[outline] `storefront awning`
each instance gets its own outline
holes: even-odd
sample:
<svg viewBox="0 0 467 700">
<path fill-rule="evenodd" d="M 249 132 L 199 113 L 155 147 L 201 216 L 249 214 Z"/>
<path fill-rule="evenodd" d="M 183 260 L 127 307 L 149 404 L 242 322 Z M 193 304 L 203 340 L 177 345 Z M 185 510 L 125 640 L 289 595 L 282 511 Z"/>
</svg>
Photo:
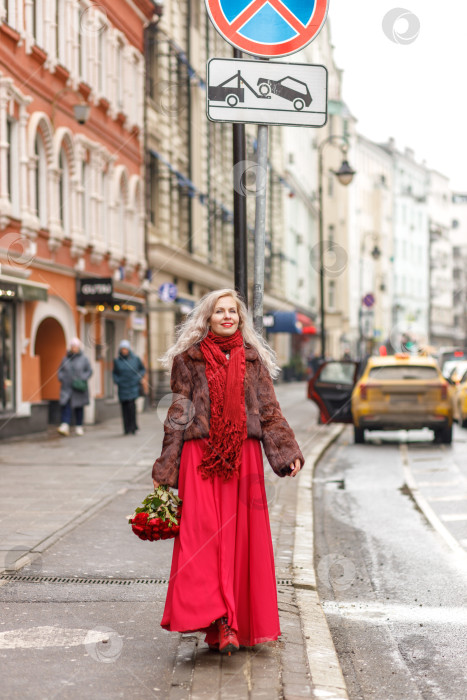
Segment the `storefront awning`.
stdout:
<svg viewBox="0 0 467 700">
<path fill-rule="evenodd" d="M 296 311 L 272 311 L 263 316 L 264 327 L 268 332 L 277 333 L 308 334 L 316 334 L 316 328 L 313 323 L 312 319 L 301 313 Z"/>
<path fill-rule="evenodd" d="M 39 283 L 12 276 L 0 274 L 0 300 L 39 301 L 47 301 L 48 297 L 48 290 L 49 286 L 47 284 Z"/>
</svg>

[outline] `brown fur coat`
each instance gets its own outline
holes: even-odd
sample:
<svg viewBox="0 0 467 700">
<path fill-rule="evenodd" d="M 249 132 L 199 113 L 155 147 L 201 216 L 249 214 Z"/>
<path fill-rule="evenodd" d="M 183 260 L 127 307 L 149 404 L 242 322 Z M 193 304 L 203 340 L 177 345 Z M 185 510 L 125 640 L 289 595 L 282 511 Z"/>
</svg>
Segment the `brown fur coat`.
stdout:
<svg viewBox="0 0 467 700">
<path fill-rule="evenodd" d="M 174 358 L 171 377 L 172 401 L 164 425 L 164 437 L 161 456 L 154 463 L 152 476 L 160 483 L 176 487 L 178 483 L 178 477 L 181 453 L 184 441 L 192 439 L 207 438 L 209 434 L 210 410 L 209 390 L 205 370 L 204 358 L 198 344 Z M 284 477 L 290 472 L 289 465 L 297 458 L 304 464 L 304 458 L 296 441 L 292 430 L 283 416 L 275 395 L 273 384 L 269 374 L 255 349 L 248 346 L 245 350 L 246 363 L 245 378 L 245 397 L 248 437 L 260 439 L 271 467 L 278 476 Z"/>
</svg>

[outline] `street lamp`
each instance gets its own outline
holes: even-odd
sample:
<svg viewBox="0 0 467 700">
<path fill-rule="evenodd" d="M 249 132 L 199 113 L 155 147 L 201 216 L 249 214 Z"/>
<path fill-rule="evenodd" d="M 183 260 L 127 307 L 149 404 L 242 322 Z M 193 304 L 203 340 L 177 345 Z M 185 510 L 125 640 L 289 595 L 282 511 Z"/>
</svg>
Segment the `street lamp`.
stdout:
<svg viewBox="0 0 467 700">
<path fill-rule="evenodd" d="M 81 101 L 73 105 L 73 111 L 75 120 L 80 124 L 84 124 L 88 120 L 90 113 L 90 105 L 82 99 Z M 55 117 L 58 100 L 66 93 L 71 92 L 77 92 L 68 86 L 66 86 L 58 91 L 53 98 L 51 108 L 51 121 L 54 126 Z"/>
<path fill-rule="evenodd" d="M 359 299 L 358 322 L 358 353 L 360 358 L 363 358 L 365 354 L 364 344 L 363 321 L 363 297 L 364 291 L 363 286 L 364 264 L 364 258 L 366 242 L 369 237 L 372 237 L 373 246 L 369 253 L 375 262 L 377 262 L 383 253 L 377 244 L 380 234 L 368 231 L 362 236 L 360 243 L 360 260 L 359 283 Z M 374 289 L 374 278 L 373 280 L 372 289 Z"/>
<path fill-rule="evenodd" d="M 320 310 L 321 328 L 320 332 L 321 348 L 321 359 L 325 360 L 325 308 L 324 285 L 324 250 L 323 227 L 323 152 L 326 145 L 338 141 L 342 144 L 340 147 L 343 154 L 343 160 L 340 167 L 337 171 L 332 171 L 342 185 L 347 186 L 352 181 L 353 177 L 356 173 L 350 166 L 346 158 L 347 151 L 349 145 L 346 137 L 339 135 L 331 135 L 321 142 L 318 147 L 319 161 L 319 253 L 320 260 L 319 263 L 320 285 Z"/>
</svg>

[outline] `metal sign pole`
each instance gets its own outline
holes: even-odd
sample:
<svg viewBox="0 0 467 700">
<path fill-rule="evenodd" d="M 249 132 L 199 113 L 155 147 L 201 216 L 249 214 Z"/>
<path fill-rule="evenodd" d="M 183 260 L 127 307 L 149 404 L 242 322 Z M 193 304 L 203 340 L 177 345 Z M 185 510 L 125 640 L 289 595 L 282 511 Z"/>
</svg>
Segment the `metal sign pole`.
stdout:
<svg viewBox="0 0 467 700">
<path fill-rule="evenodd" d="M 236 291 L 238 292 L 248 307 L 247 256 L 247 247 L 248 243 L 247 230 L 247 220 L 246 195 L 239 186 L 243 180 L 239 181 L 234 189 L 234 282 Z M 245 125 L 241 123 L 233 123 L 233 163 L 234 169 L 246 161 Z M 242 52 L 234 48 L 234 58 L 238 59 L 242 59 Z"/>
<path fill-rule="evenodd" d="M 257 151 L 256 192 L 255 229 L 254 248 L 254 276 L 253 299 L 253 321 L 255 329 L 258 333 L 262 333 L 263 325 L 264 268 L 266 210 L 267 174 L 268 152 L 268 126 L 258 124 Z"/>
</svg>

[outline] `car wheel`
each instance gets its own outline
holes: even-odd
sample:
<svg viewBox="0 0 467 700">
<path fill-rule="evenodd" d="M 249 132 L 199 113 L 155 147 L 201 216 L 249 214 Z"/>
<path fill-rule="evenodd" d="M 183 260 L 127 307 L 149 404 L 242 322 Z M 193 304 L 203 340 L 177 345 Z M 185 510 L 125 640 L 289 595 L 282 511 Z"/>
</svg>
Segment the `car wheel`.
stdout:
<svg viewBox="0 0 467 700">
<path fill-rule="evenodd" d="M 259 87 L 259 91 L 261 95 L 265 96 L 269 95 L 270 91 L 271 91 L 270 86 L 270 85 L 266 83 L 262 83 Z"/>
<path fill-rule="evenodd" d="M 305 105 L 304 99 L 298 98 L 296 99 L 295 99 L 293 103 L 294 107 L 297 111 L 301 111 Z"/>
<path fill-rule="evenodd" d="M 364 430 L 365 429 L 354 426 L 354 443 L 357 444 L 363 444 L 365 441 L 364 434 Z"/>
<path fill-rule="evenodd" d="M 237 95 L 233 94 L 229 94 L 226 99 L 227 104 L 231 107 L 235 107 L 238 103 L 239 100 Z"/>
<path fill-rule="evenodd" d="M 452 442 L 452 426 L 446 426 L 440 433 L 441 442 L 445 444 L 451 444 Z"/>
</svg>

